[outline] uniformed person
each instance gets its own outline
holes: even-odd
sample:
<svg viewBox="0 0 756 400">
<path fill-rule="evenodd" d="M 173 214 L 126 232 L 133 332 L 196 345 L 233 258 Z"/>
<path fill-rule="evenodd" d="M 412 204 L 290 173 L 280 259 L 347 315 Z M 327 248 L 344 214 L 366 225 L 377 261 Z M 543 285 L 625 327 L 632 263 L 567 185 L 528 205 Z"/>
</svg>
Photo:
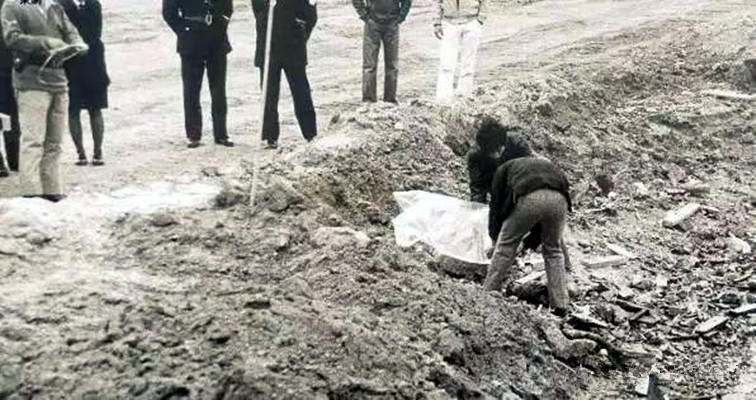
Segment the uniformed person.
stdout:
<svg viewBox="0 0 756 400">
<path fill-rule="evenodd" d="M 0 26 L 0 114 L 6 114 L 10 119 L 10 125 L 7 118 L 0 118 L 0 141 L 4 141 L 4 146 L 0 145 L 0 148 L 5 148 L 5 160 L 3 160 L 3 152 L 0 150 L 0 177 L 5 177 L 9 175 L 8 171 L 6 167 L 13 171 L 18 171 L 19 144 L 20 130 L 18 118 L 18 112 L 12 79 L 13 60 L 13 56 L 10 50 L 2 39 L 2 30 Z M 5 0 L 0 0 L 0 6 L 1 8 Z"/>
<path fill-rule="evenodd" d="M 317 19 L 315 0 L 278 0 L 274 9 L 267 94 L 265 105 L 262 139 L 266 141 L 269 148 L 276 148 L 280 132 L 278 109 L 281 73 L 285 73 L 292 94 L 296 117 L 305 140 L 311 141 L 317 134 L 316 115 L 311 95 L 311 88 L 306 74 L 307 58 L 307 42 L 315 26 Z M 252 0 L 256 23 L 257 38 L 256 42 L 255 65 L 260 71 L 262 85 L 265 54 L 265 42 L 267 23 L 268 0 Z"/>
<path fill-rule="evenodd" d="M 213 134 L 216 144 L 232 147 L 234 143 L 229 140 L 226 123 L 227 111 L 226 88 L 227 55 L 231 50 L 227 30 L 233 11 L 233 0 L 163 0 L 163 18 L 177 36 L 177 51 L 181 57 L 186 135 L 189 141 L 188 148 L 199 147 L 202 133 L 202 120 L 200 98 L 203 75 L 207 71 L 212 103 Z"/>
</svg>

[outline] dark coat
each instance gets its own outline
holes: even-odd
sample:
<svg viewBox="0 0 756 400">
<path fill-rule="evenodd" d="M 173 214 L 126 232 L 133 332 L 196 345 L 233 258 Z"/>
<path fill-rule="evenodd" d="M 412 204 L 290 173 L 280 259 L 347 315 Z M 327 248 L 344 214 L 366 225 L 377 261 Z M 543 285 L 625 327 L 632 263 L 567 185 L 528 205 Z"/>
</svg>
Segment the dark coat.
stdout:
<svg viewBox="0 0 756 400">
<path fill-rule="evenodd" d="M 2 27 L 0 23 L 0 77 L 11 77 L 12 73 L 13 63 L 13 57 L 12 52 L 8 48 L 5 43 L 2 39 Z M 6 0 L 0 0 L 0 9 L 5 1 Z M 4 112 L 1 109 L 0 112 Z"/>
<path fill-rule="evenodd" d="M 232 50 L 228 37 L 227 30 L 233 11 L 233 0 L 163 0 L 162 17 L 177 36 L 177 52 L 183 57 L 209 57 L 219 53 L 226 54 Z M 210 25 L 206 25 L 205 18 L 209 15 L 212 19 Z"/>
<path fill-rule="evenodd" d="M 488 196 L 491 191 L 491 186 L 495 172 L 501 163 L 499 159 L 490 156 L 484 153 L 480 148 L 476 146 L 467 154 L 467 158 L 471 201 L 486 204 L 488 203 Z"/>
<path fill-rule="evenodd" d="M 507 161 L 498 168 L 493 180 L 489 216 L 489 235 L 495 242 L 504 222 L 514 209 L 518 198 L 540 189 L 551 189 L 561 192 L 565 197 L 569 210 L 572 210 L 571 200 L 569 192 L 569 183 L 566 176 L 558 167 L 548 160 L 532 157 L 523 157 Z"/>
<path fill-rule="evenodd" d="M 106 89 L 110 82 L 105 61 L 105 50 L 101 37 L 103 21 L 101 4 L 99 0 L 87 0 L 82 7 L 78 8 L 73 0 L 58 0 L 63 7 L 68 18 L 77 29 L 84 42 L 89 46 L 89 51 L 85 54 L 69 60 L 65 65 L 66 73 L 69 83 L 69 89 L 73 96 L 98 93 Z"/>
<path fill-rule="evenodd" d="M 273 32 L 271 38 L 271 59 L 285 66 L 296 67 L 308 65 L 306 44 L 317 22 L 317 8 L 307 0 L 278 0 L 274 10 Z M 256 41 L 255 66 L 262 68 L 265 55 L 265 38 L 267 26 L 267 18 L 268 0 L 252 0 L 256 23 L 256 30 L 257 36 Z"/>
</svg>

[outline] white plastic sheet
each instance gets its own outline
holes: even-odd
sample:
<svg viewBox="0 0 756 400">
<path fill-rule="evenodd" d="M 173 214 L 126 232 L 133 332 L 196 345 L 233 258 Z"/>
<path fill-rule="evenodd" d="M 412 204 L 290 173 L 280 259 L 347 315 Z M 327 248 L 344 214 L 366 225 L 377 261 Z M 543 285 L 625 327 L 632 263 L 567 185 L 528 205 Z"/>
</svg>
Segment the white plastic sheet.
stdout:
<svg viewBox="0 0 756 400">
<path fill-rule="evenodd" d="M 470 263 L 486 264 L 490 261 L 486 256 L 487 250 L 493 246 L 488 234 L 488 206 L 483 204 L 475 203 L 444 195 L 420 191 L 409 191 L 407 192 L 395 192 L 394 197 L 403 212 L 393 220 L 396 241 L 399 246 L 406 247 L 413 245 L 419 241 L 428 244 L 441 254 Z"/>
</svg>

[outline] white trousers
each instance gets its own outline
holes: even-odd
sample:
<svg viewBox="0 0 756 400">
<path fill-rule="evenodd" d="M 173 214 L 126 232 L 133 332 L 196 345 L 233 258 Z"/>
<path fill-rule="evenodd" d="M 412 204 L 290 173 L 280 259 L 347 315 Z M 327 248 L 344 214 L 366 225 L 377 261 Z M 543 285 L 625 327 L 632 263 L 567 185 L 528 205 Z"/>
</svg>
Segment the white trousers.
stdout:
<svg viewBox="0 0 756 400">
<path fill-rule="evenodd" d="M 437 101 L 441 104 L 450 105 L 456 97 L 468 97 L 472 95 L 474 79 L 474 72 L 478 49 L 482 33 L 482 26 L 476 19 L 464 24 L 455 24 L 444 21 L 442 25 L 443 33 L 440 49 L 440 58 L 438 79 L 436 93 Z M 455 90 L 454 77 L 458 69 L 459 78 Z"/>
<path fill-rule="evenodd" d="M 22 195 L 64 194 L 59 171 L 59 158 L 62 150 L 61 145 L 62 137 L 67 128 L 68 93 L 51 93 L 44 91 L 31 90 L 29 91 L 19 91 L 17 95 L 20 127 L 22 133 L 20 139 L 19 173 Z"/>
</svg>

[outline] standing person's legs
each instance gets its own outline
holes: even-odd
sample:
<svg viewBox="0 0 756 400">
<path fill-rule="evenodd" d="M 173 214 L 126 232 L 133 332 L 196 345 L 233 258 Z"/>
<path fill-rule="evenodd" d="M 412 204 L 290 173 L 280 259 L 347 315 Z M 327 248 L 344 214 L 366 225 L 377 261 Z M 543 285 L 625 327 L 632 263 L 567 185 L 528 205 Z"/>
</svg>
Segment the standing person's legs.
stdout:
<svg viewBox="0 0 756 400">
<path fill-rule="evenodd" d="M 47 115 L 47 130 L 44 141 L 44 150 L 40 165 L 40 177 L 44 194 L 49 195 L 62 195 L 64 192 L 59 170 L 59 160 L 62 150 L 61 145 L 62 139 L 67 128 L 68 93 L 58 93 L 52 94 Z"/>
<path fill-rule="evenodd" d="M 102 145 L 104 137 L 104 120 L 102 110 L 98 108 L 89 109 L 90 125 L 92 130 L 93 140 L 93 165 L 103 165 L 102 154 Z"/>
<path fill-rule="evenodd" d="M 545 215 L 542 221 L 542 229 L 543 254 L 547 276 L 549 300 L 551 307 L 559 313 L 564 313 L 568 307 L 569 301 L 565 268 L 565 259 L 566 251 L 563 247 L 563 239 L 562 239 L 567 211 L 567 203 L 563 195 L 557 191 L 547 190 L 542 190 L 534 193 L 537 195 L 543 197 L 543 201 L 549 205 L 544 207 Z"/>
<path fill-rule="evenodd" d="M 381 35 L 378 22 L 369 20 L 364 23 L 363 44 L 363 64 L 362 87 L 362 101 L 377 102 L 376 86 L 377 88 L 377 65 L 381 41 Z M 386 50 L 384 47 L 384 54 Z"/>
<path fill-rule="evenodd" d="M 512 213 L 504 222 L 495 245 L 494 253 L 489 266 L 484 284 L 484 289 L 496 291 L 501 290 L 503 283 L 509 275 L 511 266 L 514 261 L 518 247 L 522 239 L 539 220 L 540 216 L 539 211 L 529 200 L 527 195 L 517 202 Z"/>
<path fill-rule="evenodd" d="M 209 59 L 207 65 L 208 81 L 210 88 L 212 107 L 213 130 L 215 143 L 228 140 L 227 125 L 227 106 L 226 87 L 227 65 L 227 56 L 224 52 L 215 55 Z"/>
<path fill-rule="evenodd" d="M 20 134 L 19 119 L 16 95 L 13 85 L 11 75 L 0 76 L 0 100 L 4 105 L 7 112 L 10 117 L 10 129 L 4 125 L 3 129 L 4 131 L 0 140 L 4 139 L 5 149 L 5 155 L 8 168 L 13 171 L 18 171 L 19 167 L 19 146 Z"/>
<path fill-rule="evenodd" d="M 280 134 L 278 107 L 280 89 L 281 71 L 282 65 L 274 60 L 270 61 L 267 93 L 264 110 L 262 139 L 267 141 L 269 145 L 276 145 Z M 260 67 L 260 79 L 262 88 L 264 71 Z"/>
<path fill-rule="evenodd" d="M 398 76 L 399 37 L 399 25 L 395 20 L 384 27 L 384 31 L 382 37 L 384 48 L 385 78 L 384 83 L 384 101 L 396 103 Z"/>
<path fill-rule="evenodd" d="M 43 91 L 18 91 L 19 118 L 20 124 L 24 129 L 20 139 L 19 175 L 21 194 L 25 196 L 32 196 L 44 194 L 40 177 L 40 165 L 43 155 L 47 124 L 47 116 L 51 101 L 51 94 Z"/>
<path fill-rule="evenodd" d="M 311 94 L 311 88 L 306 73 L 306 65 L 294 67 L 285 67 L 285 71 L 294 102 L 295 114 L 304 138 L 309 141 L 313 139 L 317 134 L 316 114 Z"/>
<path fill-rule="evenodd" d="M 80 117 L 80 109 L 76 108 L 69 108 L 68 114 L 70 134 L 76 148 L 78 159 L 75 165 L 83 166 L 88 164 L 85 149 L 83 143 L 83 130 Z"/>
<path fill-rule="evenodd" d="M 445 22 L 442 24 L 443 30 L 443 35 L 441 40 L 438 78 L 436 90 L 436 97 L 438 102 L 442 104 L 448 105 L 453 102 L 454 88 L 454 75 L 458 57 L 459 57 L 460 35 L 460 30 L 458 26 L 450 23 Z"/>
<path fill-rule="evenodd" d="M 205 65 L 204 59 L 193 57 L 181 57 L 182 78 L 183 86 L 183 96 L 185 123 L 185 129 L 188 140 L 194 142 L 201 140 L 202 130 L 202 119 L 200 99 L 200 95 Z"/>
<path fill-rule="evenodd" d="M 464 97 L 468 97 L 472 95 L 474 84 L 474 76 L 476 63 L 477 53 L 482 33 L 482 26 L 476 19 L 464 25 L 461 38 L 460 75 L 457 90 L 458 95 Z"/>
</svg>

